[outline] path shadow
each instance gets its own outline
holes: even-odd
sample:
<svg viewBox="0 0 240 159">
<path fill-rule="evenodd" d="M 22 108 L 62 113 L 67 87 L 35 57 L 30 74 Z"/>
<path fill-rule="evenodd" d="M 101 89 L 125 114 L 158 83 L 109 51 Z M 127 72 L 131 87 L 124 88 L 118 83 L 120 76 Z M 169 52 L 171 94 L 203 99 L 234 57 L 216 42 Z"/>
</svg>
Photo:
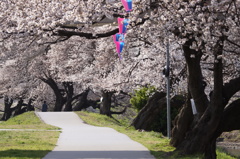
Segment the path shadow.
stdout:
<svg viewBox="0 0 240 159">
<path fill-rule="evenodd" d="M 41 156 L 37 155 L 38 154 L 44 154 L 49 153 L 48 154 L 42 159 L 107 159 L 105 158 L 110 159 L 154 159 L 154 157 L 151 157 L 149 151 L 51 151 L 53 152 L 47 153 L 50 151 L 46 151 L 24 150 L 8 150 L 4 151 L 0 151 L 0 158 L 13 157 L 27 157 L 32 158 L 32 159 L 41 157 L 41 158 L 45 155 Z"/>
<path fill-rule="evenodd" d="M 0 159 L 3 159 L 8 157 L 12 157 L 19 158 L 28 157 L 33 159 L 34 158 L 40 158 L 44 157 L 47 153 L 51 152 L 51 150 L 25 150 L 13 149 L 9 149 L 11 150 L 0 151 Z"/>
</svg>

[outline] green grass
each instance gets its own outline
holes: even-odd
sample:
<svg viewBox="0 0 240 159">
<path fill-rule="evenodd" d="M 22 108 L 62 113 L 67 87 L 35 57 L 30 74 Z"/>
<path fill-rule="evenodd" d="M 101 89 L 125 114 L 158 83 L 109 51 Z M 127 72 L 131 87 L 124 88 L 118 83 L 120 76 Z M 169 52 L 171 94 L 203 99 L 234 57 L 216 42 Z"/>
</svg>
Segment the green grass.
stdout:
<svg viewBox="0 0 240 159">
<path fill-rule="evenodd" d="M 132 139 L 142 144 L 149 149 L 152 154 L 158 159 L 200 159 L 203 157 L 199 156 L 188 156 L 180 157 L 174 152 L 175 148 L 169 145 L 169 139 L 165 137 L 160 133 L 154 132 L 143 132 L 136 130 L 132 127 L 128 127 L 129 123 L 128 123 L 123 119 L 119 121 L 115 119 L 107 117 L 107 116 L 94 113 L 82 112 L 76 112 L 80 117 L 83 120 L 88 124 L 103 127 L 110 127 L 128 136 Z M 218 159 L 235 159 L 235 158 L 225 154 L 225 153 L 221 152 L 217 150 Z M 125 122 L 120 122 L 123 120 Z"/>
<path fill-rule="evenodd" d="M 56 127 L 50 126 L 44 123 L 36 116 L 34 112 L 28 112 L 21 115 L 12 118 L 7 121 L 0 124 L 1 129 L 43 129 L 43 131 L 24 131 L 20 130 L 12 131 L 11 130 L 7 131 L 0 131 L 0 159 L 40 159 L 42 158 L 55 147 L 60 133 L 59 131 L 47 131 L 50 129 L 56 129 Z"/>
<path fill-rule="evenodd" d="M 15 117 L 11 118 L 8 120 L 0 123 L 0 129 L 41 129 L 54 130 L 59 129 L 59 128 L 49 125 L 47 125 L 44 123 L 37 117 L 36 116 L 34 112 L 26 112 L 26 113 L 19 115 Z"/>
<path fill-rule="evenodd" d="M 217 158 L 220 159 L 237 159 L 234 157 L 230 156 L 227 154 L 223 152 L 223 150 L 218 148 L 217 151 Z"/>
<path fill-rule="evenodd" d="M 46 131 L 42 131 L 0 131 L 0 159 L 40 159 L 43 157 L 54 148 L 59 136 L 60 132 L 56 131 L 47 131 L 48 130 L 56 129 L 56 127 L 50 126 L 45 124 L 32 112 L 27 112 L 0 124 L 1 129 L 11 128 L 16 129 L 42 129 Z M 134 140 L 139 142 L 146 146 L 157 159 L 199 159 L 202 157 L 195 156 L 179 157 L 171 153 L 175 149 L 169 145 L 169 140 L 160 133 L 152 132 L 142 132 L 138 131 L 131 127 L 127 127 L 129 123 L 122 119 L 118 122 L 117 120 L 101 115 L 92 113 L 80 112 L 76 112 L 83 120 L 89 124 L 99 126 L 110 127 L 118 131 L 127 135 Z M 217 151 L 218 157 L 220 159 L 235 159 L 229 156 L 224 153 Z"/>
</svg>

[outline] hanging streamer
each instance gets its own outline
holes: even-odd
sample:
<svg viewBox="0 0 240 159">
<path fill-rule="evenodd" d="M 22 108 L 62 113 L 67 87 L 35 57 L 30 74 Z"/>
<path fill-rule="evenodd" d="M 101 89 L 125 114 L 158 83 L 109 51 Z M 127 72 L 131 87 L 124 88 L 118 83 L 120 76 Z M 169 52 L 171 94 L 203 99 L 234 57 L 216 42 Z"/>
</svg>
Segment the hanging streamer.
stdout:
<svg viewBox="0 0 240 159">
<path fill-rule="evenodd" d="M 115 45 L 116 43 L 116 47 L 119 58 L 122 59 L 121 57 L 121 53 L 123 49 L 124 45 L 124 42 L 116 42 Z"/>
<path fill-rule="evenodd" d="M 116 50 L 118 54 L 120 60 L 121 58 L 122 60 L 121 53 L 122 51 L 125 43 L 124 42 L 125 37 L 124 37 L 127 31 L 127 27 L 130 21 L 129 19 L 122 18 L 118 18 L 118 21 L 119 33 L 118 33 L 114 35 L 113 34 L 113 39 L 116 46 Z M 128 12 L 132 11 L 132 0 L 121 0 L 122 3 L 126 11 Z"/>
<path fill-rule="evenodd" d="M 118 18 L 119 34 L 120 33 L 121 34 L 125 34 L 127 31 L 127 25 L 129 24 L 129 20 L 124 18 Z"/>
<path fill-rule="evenodd" d="M 116 42 L 117 48 L 117 52 L 120 53 L 122 52 L 124 46 L 124 42 Z"/>
<path fill-rule="evenodd" d="M 132 0 L 121 0 L 121 1 L 123 5 L 125 10 L 128 12 L 132 11 Z"/>
<path fill-rule="evenodd" d="M 119 41 L 124 41 L 124 34 L 116 33 L 118 34 L 113 35 L 114 42 Z"/>
<path fill-rule="evenodd" d="M 120 60 L 121 58 L 122 60 L 121 53 L 122 52 L 124 45 L 124 41 L 121 41 L 124 35 L 120 34 L 116 33 L 118 34 L 113 35 L 114 42 L 116 46 L 116 50 L 118 54 Z"/>
</svg>

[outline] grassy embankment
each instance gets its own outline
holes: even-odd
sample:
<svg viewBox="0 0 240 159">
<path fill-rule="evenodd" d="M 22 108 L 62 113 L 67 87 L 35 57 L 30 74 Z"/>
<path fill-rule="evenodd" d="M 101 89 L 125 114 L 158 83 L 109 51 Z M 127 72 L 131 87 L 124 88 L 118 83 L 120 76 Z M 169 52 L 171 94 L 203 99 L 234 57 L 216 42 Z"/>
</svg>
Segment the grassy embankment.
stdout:
<svg viewBox="0 0 240 159">
<path fill-rule="evenodd" d="M 165 137 L 160 133 L 154 132 L 141 132 L 131 127 L 127 127 L 130 125 L 129 124 L 126 120 L 121 120 L 115 121 L 117 120 L 98 114 L 94 113 L 80 112 L 76 112 L 80 117 L 83 120 L 87 123 L 91 125 L 99 126 L 104 127 L 110 127 L 128 136 L 132 139 L 146 146 L 157 159 L 200 159 L 203 157 L 199 156 L 189 156 L 181 157 L 179 156 L 175 153 L 173 153 L 174 149 L 175 148 L 169 145 L 169 139 Z M 218 151 L 217 150 L 218 159 L 235 159 L 235 158 Z"/>
<path fill-rule="evenodd" d="M 40 159 L 43 157 L 54 148 L 58 139 L 60 132 L 58 131 L 48 131 L 51 130 L 57 130 L 58 128 L 48 125 L 44 123 L 36 116 L 34 112 L 28 112 L 21 115 L 12 118 L 5 122 L 0 123 L 0 129 L 20 129 L 22 130 L 14 130 L 0 131 L 0 159 Z M 26 129 L 25 132 L 23 129 Z"/>
</svg>

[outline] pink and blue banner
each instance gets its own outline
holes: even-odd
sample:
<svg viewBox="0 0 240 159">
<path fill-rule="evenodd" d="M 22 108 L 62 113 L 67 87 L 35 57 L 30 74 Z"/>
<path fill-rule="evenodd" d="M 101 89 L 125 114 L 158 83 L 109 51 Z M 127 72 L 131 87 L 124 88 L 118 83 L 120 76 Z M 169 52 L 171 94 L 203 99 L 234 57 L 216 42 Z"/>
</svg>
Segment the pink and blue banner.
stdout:
<svg viewBox="0 0 240 159">
<path fill-rule="evenodd" d="M 116 33 L 118 34 L 113 35 L 113 39 L 116 46 L 116 50 L 118 54 L 120 60 L 121 58 L 122 60 L 121 53 L 122 52 L 124 45 L 124 41 L 121 41 L 125 39 L 121 39 L 125 37 L 124 36 L 123 34 Z"/>
<path fill-rule="evenodd" d="M 122 3 L 126 11 L 128 12 L 132 11 L 132 0 L 121 0 Z"/>
<path fill-rule="evenodd" d="M 121 53 L 124 45 L 124 35 L 122 34 L 116 33 L 118 34 L 113 35 L 113 39 L 115 44 L 116 44 L 116 48 L 118 53 Z"/>
<path fill-rule="evenodd" d="M 117 52 L 118 54 L 122 52 L 124 46 L 124 42 L 120 41 L 121 42 L 117 42 L 115 43 L 116 45 Z"/>
<path fill-rule="evenodd" d="M 118 18 L 118 21 L 119 33 L 118 33 L 114 35 L 113 34 L 113 39 L 116 46 L 116 50 L 118 54 L 120 60 L 121 58 L 122 60 L 121 53 L 122 51 L 125 43 L 124 42 L 125 37 L 124 37 L 127 31 L 127 27 L 130 21 L 129 20 L 129 19 L 122 18 Z M 121 0 L 122 3 L 126 11 L 128 12 L 132 11 L 132 0 Z"/>
<path fill-rule="evenodd" d="M 118 34 L 113 35 L 114 42 L 119 41 L 124 41 L 124 34 L 116 33 Z"/>
<path fill-rule="evenodd" d="M 129 23 L 129 20 L 124 18 L 118 18 L 119 34 L 120 33 L 121 34 L 125 34 L 127 31 L 127 27 Z"/>
</svg>

